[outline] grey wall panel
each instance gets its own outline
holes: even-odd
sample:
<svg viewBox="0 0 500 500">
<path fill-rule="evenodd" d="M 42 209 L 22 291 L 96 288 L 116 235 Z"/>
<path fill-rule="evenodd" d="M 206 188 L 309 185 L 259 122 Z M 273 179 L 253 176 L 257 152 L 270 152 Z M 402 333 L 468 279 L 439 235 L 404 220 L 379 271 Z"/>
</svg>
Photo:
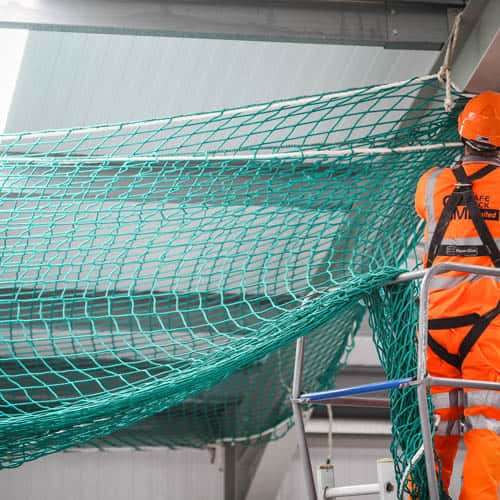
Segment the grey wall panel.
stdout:
<svg viewBox="0 0 500 500">
<path fill-rule="evenodd" d="M 182 500 L 186 499 L 223 500 L 223 478 L 222 463 L 216 455 L 215 463 L 210 463 L 209 451 L 184 449 L 178 450 L 159 449 L 143 451 L 120 450 L 100 452 L 94 451 L 58 453 L 24 465 L 20 468 L 0 471 L 0 498 L 11 500 L 127 500 Z M 376 482 L 376 459 L 388 456 L 389 436 L 370 436 L 334 435 L 333 461 L 336 467 L 336 480 L 338 486 L 354 484 Z M 302 468 L 296 452 L 275 499 L 265 498 L 261 500 L 302 500 L 306 497 Z M 328 452 L 326 435 L 310 438 L 313 467 L 325 462 Z M 452 497 L 457 499 L 460 486 L 460 473 L 463 462 L 463 448 L 458 455 L 451 490 Z M 362 497 L 368 500 L 377 500 L 376 495 Z"/>
<path fill-rule="evenodd" d="M 96 451 L 82 451 L 59 453 L 25 464 L 21 468 L 0 471 L 0 499 L 5 500 L 105 500 L 173 500 L 190 499 L 221 500 L 223 496 L 223 473 L 220 460 L 210 464 L 210 456 L 207 450 L 198 450 L 184 449 L 178 450 L 159 449 L 144 451 L 119 450 L 102 452 Z"/>
<path fill-rule="evenodd" d="M 335 466 L 335 478 L 337 486 L 342 486 L 377 482 L 376 459 L 390 457 L 389 446 L 390 438 L 386 436 L 370 436 L 360 437 L 352 436 L 334 436 L 333 443 L 333 457 L 332 462 Z M 285 477 L 275 500 L 300 500 L 306 498 L 306 493 L 303 470 L 297 453 L 295 453 L 292 463 Z M 310 447 L 311 459 L 315 472 L 318 465 L 325 463 L 328 453 L 326 445 L 327 436 L 318 436 L 310 440 Z M 463 463 L 463 449 L 461 449 L 457 457 L 452 483 L 450 488 L 451 498 L 458 498 L 460 487 L 460 473 Z M 368 500 L 378 500 L 379 495 L 368 495 L 361 497 L 343 497 L 347 500 L 358 500 L 362 498 Z"/>
<path fill-rule="evenodd" d="M 165 38 L 49 32 L 31 32 L 29 37 L 6 127 L 7 131 L 31 130 L 130 120 L 201 111 L 293 96 L 403 79 L 427 73 L 438 54 L 433 51 L 386 50 L 375 47 L 331 46 L 304 44 Z"/>
</svg>

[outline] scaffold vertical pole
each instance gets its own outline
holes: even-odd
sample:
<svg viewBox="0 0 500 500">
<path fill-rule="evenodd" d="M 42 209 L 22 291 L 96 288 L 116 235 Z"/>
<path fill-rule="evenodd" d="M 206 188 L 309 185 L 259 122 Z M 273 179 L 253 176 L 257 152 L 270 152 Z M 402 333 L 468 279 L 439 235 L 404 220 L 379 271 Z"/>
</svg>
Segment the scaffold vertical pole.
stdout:
<svg viewBox="0 0 500 500">
<path fill-rule="evenodd" d="M 429 419 L 429 415 L 427 383 L 427 357 L 428 331 L 428 315 L 430 282 L 436 270 L 437 265 L 435 268 L 430 268 L 426 271 L 421 283 L 419 309 L 419 322 L 417 379 L 418 383 L 417 390 L 417 395 L 421 425 L 429 493 L 431 500 L 439 500 L 439 490 L 436 473 L 431 429 Z"/>
<path fill-rule="evenodd" d="M 292 390 L 292 405 L 297 432 L 299 449 L 305 475 L 307 496 L 308 500 L 317 500 L 316 492 L 312 468 L 306 438 L 304 422 L 301 408 L 298 400 L 301 394 L 304 359 L 305 337 L 300 337 L 296 343 L 296 350 L 294 370 Z"/>
</svg>

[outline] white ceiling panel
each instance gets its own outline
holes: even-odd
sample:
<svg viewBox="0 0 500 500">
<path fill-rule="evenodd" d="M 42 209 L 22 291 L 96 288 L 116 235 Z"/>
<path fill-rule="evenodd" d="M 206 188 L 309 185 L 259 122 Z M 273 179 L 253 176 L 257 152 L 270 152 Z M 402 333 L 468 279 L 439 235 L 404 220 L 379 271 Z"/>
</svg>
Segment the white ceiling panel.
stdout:
<svg viewBox="0 0 500 500">
<path fill-rule="evenodd" d="M 433 51 L 385 50 L 379 47 L 365 47 L 175 38 L 164 38 L 74 33 L 30 32 L 6 127 L 9 132 L 73 126 L 140 119 L 201 111 L 281 98 L 404 79 L 428 72 L 438 55 Z"/>
</svg>

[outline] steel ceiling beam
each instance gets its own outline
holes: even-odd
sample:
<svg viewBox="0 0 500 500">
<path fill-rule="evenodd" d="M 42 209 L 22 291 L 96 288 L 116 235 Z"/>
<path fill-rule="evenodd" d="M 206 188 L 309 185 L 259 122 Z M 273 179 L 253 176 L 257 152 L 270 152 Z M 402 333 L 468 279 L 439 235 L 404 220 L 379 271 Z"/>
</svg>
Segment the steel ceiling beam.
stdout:
<svg viewBox="0 0 500 500">
<path fill-rule="evenodd" d="M 452 64 L 452 79 L 459 88 L 472 92 L 477 92 L 485 90 L 493 90 L 500 91 L 500 0 L 471 0 L 463 13 L 462 24 L 455 53 L 455 58 Z"/>
<path fill-rule="evenodd" d="M 369 45 L 390 48 L 425 49 L 439 50 L 448 36 L 448 8 L 463 5 L 464 0 L 331 0 L 103 0 L 0 0 L 0 27 L 21 28 L 36 30 L 186 37 L 333 44 Z"/>
</svg>

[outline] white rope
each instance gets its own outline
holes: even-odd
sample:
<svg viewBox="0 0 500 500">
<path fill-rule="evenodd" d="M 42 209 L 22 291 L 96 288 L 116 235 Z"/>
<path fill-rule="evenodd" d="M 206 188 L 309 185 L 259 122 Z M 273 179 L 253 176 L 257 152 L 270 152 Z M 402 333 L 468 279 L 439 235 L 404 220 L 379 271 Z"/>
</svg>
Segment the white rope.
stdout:
<svg viewBox="0 0 500 500">
<path fill-rule="evenodd" d="M 0 162 L 5 163 L 18 163 L 55 164 L 61 165 L 70 164 L 81 164 L 110 162 L 125 163 L 167 162 L 186 161 L 239 161 L 285 159 L 302 159 L 322 157 L 327 158 L 357 155 L 375 155 L 414 152 L 464 147 L 461 142 L 450 142 L 424 145 L 406 146 L 391 148 L 382 147 L 368 148 L 358 148 L 314 150 L 309 150 L 279 153 L 230 154 L 204 154 L 157 156 L 93 156 L 70 158 L 21 155 L 0 156 Z"/>
<path fill-rule="evenodd" d="M 424 445 L 422 445 L 417 451 L 408 464 L 403 474 L 399 487 L 398 498 L 403 498 L 403 490 L 409 474 L 412 468 L 419 460 L 423 456 L 424 452 Z"/>
<path fill-rule="evenodd" d="M 446 92 L 444 103 L 444 107 L 447 112 L 451 111 L 454 105 L 454 101 L 451 90 L 452 89 L 451 72 L 451 68 L 452 60 L 456 46 L 462 18 L 462 12 L 459 12 L 455 18 L 453 26 L 448 40 L 443 63 L 438 72 L 438 78 L 440 82 L 445 84 Z"/>
<path fill-rule="evenodd" d="M 328 415 L 329 424 L 328 427 L 328 452 L 327 463 L 331 465 L 333 458 L 333 418 L 332 405 L 328 404 L 327 406 L 326 404 Z"/>
<path fill-rule="evenodd" d="M 215 118 L 221 119 L 233 117 L 240 114 L 253 113 L 260 111 L 270 111 L 294 106 L 298 106 L 326 101 L 336 98 L 340 98 L 374 92 L 402 86 L 412 83 L 419 83 L 437 79 L 438 73 L 421 77 L 390 83 L 372 87 L 355 89 L 333 93 L 273 102 L 265 104 L 260 104 L 244 107 L 240 107 L 212 112 L 177 116 L 165 118 L 131 122 L 100 125 L 93 127 L 82 127 L 70 129 L 62 129 L 47 131 L 41 131 L 16 134 L 0 134 L 0 140 L 21 138 L 42 138 L 54 136 L 71 136 L 75 134 L 90 134 L 94 132 L 113 131 L 118 131 L 155 125 L 159 128 L 162 124 L 170 126 L 174 124 L 207 120 Z"/>
<path fill-rule="evenodd" d="M 285 389 L 290 396 L 292 395 L 292 388 L 285 380 L 283 375 L 282 358 L 282 351 L 278 349 L 277 353 L 278 361 L 278 366 L 279 378 L 281 386 Z"/>
<path fill-rule="evenodd" d="M 403 493 L 404 487 L 406 483 L 411 470 L 413 467 L 420 459 L 423 455 L 425 450 L 423 443 L 414 455 L 408 464 L 404 471 L 399 485 L 398 494 L 398 498 L 403 498 Z M 436 414 L 434 417 L 434 429 L 436 429 L 440 422 L 440 416 Z"/>
<path fill-rule="evenodd" d="M 280 437 L 288 430 L 292 427 L 294 421 L 293 417 L 289 417 L 277 425 L 262 432 L 243 437 L 234 437 L 222 438 L 215 441 L 215 444 L 226 443 L 245 443 L 254 442 L 259 440 L 267 436 L 276 437 Z M 305 422 L 310 416 L 307 412 L 304 415 Z"/>
<path fill-rule="evenodd" d="M 224 443 L 245 443 L 257 441 L 266 436 L 277 437 L 282 437 L 288 430 L 292 428 L 294 421 L 294 417 L 291 416 L 280 423 L 262 432 L 243 437 L 235 437 L 221 438 L 215 441 L 215 444 Z M 313 409 L 302 410 L 303 415 L 304 425 L 308 422 L 312 415 Z"/>
</svg>

